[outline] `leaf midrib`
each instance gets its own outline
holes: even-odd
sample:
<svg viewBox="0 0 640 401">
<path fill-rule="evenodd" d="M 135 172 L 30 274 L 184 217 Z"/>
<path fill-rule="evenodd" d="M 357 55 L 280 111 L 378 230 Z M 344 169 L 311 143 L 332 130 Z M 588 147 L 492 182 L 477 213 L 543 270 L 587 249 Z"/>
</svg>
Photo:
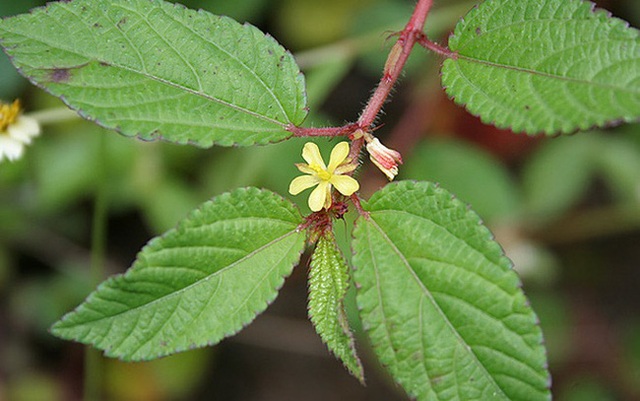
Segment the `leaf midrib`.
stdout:
<svg viewBox="0 0 640 401">
<path fill-rule="evenodd" d="M 574 19 L 570 18 L 562 19 L 555 19 L 545 18 L 543 19 L 528 19 L 514 22 L 498 26 L 490 29 L 484 30 L 476 37 L 471 37 L 463 43 L 458 43 L 459 49 L 465 48 L 468 44 L 481 37 L 504 29 L 508 29 L 513 27 L 517 27 L 519 31 L 522 31 L 522 25 L 532 24 L 556 22 L 559 24 L 565 24 L 569 22 L 580 23 L 585 23 L 588 27 L 595 22 L 603 22 L 596 19 Z M 467 29 L 476 23 L 471 20 L 467 22 L 465 28 Z M 613 29 L 616 28 L 614 25 L 605 23 L 605 27 Z M 461 35 L 469 34 L 463 30 Z M 615 39 L 618 40 L 633 40 L 631 39 Z M 614 40 L 609 38 L 603 38 L 603 40 L 607 39 L 610 40 Z M 636 29 L 634 28 L 626 27 L 629 29 Z M 481 22 L 487 22 L 487 19 Z"/>
<path fill-rule="evenodd" d="M 405 210 L 391 209 L 381 209 L 377 210 L 371 210 L 371 213 L 376 213 L 380 214 L 393 213 L 404 214 L 427 222 L 436 226 L 445 231 L 450 235 L 455 238 L 461 241 L 467 246 L 477 252 L 478 256 L 482 257 L 485 261 L 493 265 L 501 266 L 498 262 L 492 260 L 487 257 L 482 250 L 467 241 L 454 233 L 450 229 L 434 220 L 427 217 L 415 214 Z M 501 256 L 500 259 L 504 259 Z"/>
<path fill-rule="evenodd" d="M 160 5 L 154 9 L 150 10 L 150 13 L 157 9 L 173 21 L 189 31 L 204 42 L 214 47 L 235 61 L 245 70 L 257 80 L 276 102 L 282 114 L 287 120 L 291 121 L 280 100 L 273 91 L 260 76 L 240 59 L 214 42 L 210 41 L 179 20 L 173 15 L 169 13 Z M 143 15 L 136 10 L 129 9 L 120 4 L 113 5 L 138 15 L 147 25 L 155 33 L 184 61 L 186 65 L 190 67 L 199 84 L 201 90 L 202 89 L 201 78 L 191 63 L 183 56 L 181 52 L 168 42 L 151 24 L 147 19 L 147 15 Z M 124 32 L 120 31 L 123 37 L 127 37 Z"/>
<path fill-rule="evenodd" d="M 34 37 L 24 33 L 18 33 L 8 30 L 4 30 L 17 36 L 21 36 L 37 43 L 43 44 L 51 48 L 66 52 L 86 59 L 90 61 L 78 65 L 65 67 L 70 70 L 83 68 L 91 63 L 98 63 L 106 66 L 124 70 L 131 73 L 141 76 L 145 78 L 188 93 L 207 100 L 266 121 L 285 129 L 287 124 L 272 118 L 213 96 L 187 87 L 160 77 L 152 75 L 145 71 L 139 70 L 103 59 L 94 55 L 88 55 L 80 53 L 77 49 L 72 49 L 66 48 L 58 43 L 52 45 L 43 39 Z M 284 112 L 283 116 L 291 123 L 288 113 Z M 43 67 L 28 66 L 34 69 L 42 71 Z M 279 100 L 273 95 L 281 110 L 283 110 Z M 128 36 L 123 34 L 123 37 L 128 40 Z M 75 14 L 65 7 L 71 14 Z M 240 62 L 246 69 L 247 66 Z M 17 45 L 14 50 L 18 48 Z"/>
<path fill-rule="evenodd" d="M 484 60 L 458 54 L 457 59 L 461 59 L 467 61 L 491 67 L 499 68 L 545 78 L 555 79 L 562 81 L 606 89 L 628 93 L 632 95 L 640 96 L 640 90 L 629 90 L 628 87 L 620 87 L 608 84 L 569 77 L 566 77 L 526 68 L 499 63 L 487 60 Z M 452 60 L 455 62 L 458 60 Z M 461 72 L 459 68 L 457 69 Z"/>
<path fill-rule="evenodd" d="M 430 291 L 427 289 L 411 267 L 404 255 L 396 246 L 387 235 L 385 231 L 375 222 L 374 216 L 370 216 L 368 222 L 370 222 L 397 255 L 402 260 L 403 264 L 407 271 L 423 293 L 424 295 L 431 303 L 460 344 L 463 345 L 462 349 L 467 350 L 476 364 L 489 380 L 500 392 L 504 398 L 508 400 L 507 396 L 502 389 L 480 361 L 471 348 L 460 335 L 432 295 Z"/>
<path fill-rule="evenodd" d="M 164 295 L 151 301 L 123 311 L 110 315 L 90 320 L 83 320 L 81 324 L 73 324 L 65 327 L 67 328 L 78 326 L 84 326 L 88 324 L 105 320 L 113 320 L 119 316 L 134 312 L 139 309 L 151 307 L 154 304 L 172 298 L 190 290 L 190 289 L 210 280 L 216 276 L 233 267 L 247 260 L 271 246 L 281 241 L 294 234 L 299 233 L 295 228 L 285 234 L 254 250 L 241 258 L 226 266 L 204 277 L 185 287 L 173 292 Z M 64 321 L 61 321 L 61 328 L 65 328 L 63 325 Z"/>
</svg>

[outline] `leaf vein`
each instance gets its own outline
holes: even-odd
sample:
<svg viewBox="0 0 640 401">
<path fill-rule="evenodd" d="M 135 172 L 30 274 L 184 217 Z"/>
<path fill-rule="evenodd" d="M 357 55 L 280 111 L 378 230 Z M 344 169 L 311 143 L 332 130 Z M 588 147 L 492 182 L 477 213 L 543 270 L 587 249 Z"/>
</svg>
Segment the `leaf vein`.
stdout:
<svg viewBox="0 0 640 401">
<path fill-rule="evenodd" d="M 369 218 L 372 225 L 378 232 L 385 242 L 387 242 L 392 250 L 400 259 L 403 263 L 403 266 L 417 285 L 426 298 L 428 299 L 458 342 L 462 345 L 468 348 L 468 345 L 455 328 L 444 312 L 433 297 L 432 293 L 427 289 L 410 265 L 402 252 L 397 247 L 393 241 L 388 237 L 386 233 L 377 223 L 374 218 Z M 484 374 L 488 381 L 492 383 L 496 389 L 500 391 L 501 395 L 506 399 L 508 398 L 502 389 L 480 361 L 473 351 L 469 346 L 469 352 L 476 365 Z M 412 213 L 404 212 L 410 214 Z"/>
<path fill-rule="evenodd" d="M 283 114 L 283 117 L 289 121 L 290 121 L 289 116 L 288 116 L 280 99 L 276 95 L 271 87 L 269 87 L 262 77 L 261 77 L 253 70 L 241 60 L 238 57 L 224 49 L 215 43 L 208 40 L 188 26 L 183 24 L 179 21 L 172 15 L 163 10 L 167 16 L 168 16 L 191 32 L 196 36 L 206 43 L 212 45 L 216 48 L 224 53 L 232 59 L 236 60 L 240 65 L 256 78 L 258 82 L 262 85 L 273 98 Z"/>
<path fill-rule="evenodd" d="M 115 318 L 117 316 L 132 313 L 137 310 L 144 307 L 145 308 L 162 301 L 172 298 L 185 292 L 217 276 L 254 256 L 263 250 L 283 240 L 292 235 L 297 233 L 296 229 L 286 233 L 264 245 L 252 251 L 243 257 L 193 283 L 183 288 L 169 293 L 145 303 L 137 306 L 128 310 L 122 311 L 112 315 L 104 316 L 91 320 L 87 320 L 82 323 L 84 325 L 98 321 L 107 319 L 107 320 Z"/>
<path fill-rule="evenodd" d="M 585 85 L 595 86 L 600 88 L 624 92 L 635 95 L 640 95 L 640 89 L 632 89 L 628 87 L 623 87 L 580 79 L 571 77 L 565 77 L 528 68 L 509 65 L 467 56 L 459 55 L 457 59 L 462 59 L 472 63 L 476 63 L 496 68 L 501 68 L 517 72 L 548 78 Z M 465 75 L 460 70 L 459 69 L 461 75 Z"/>
</svg>

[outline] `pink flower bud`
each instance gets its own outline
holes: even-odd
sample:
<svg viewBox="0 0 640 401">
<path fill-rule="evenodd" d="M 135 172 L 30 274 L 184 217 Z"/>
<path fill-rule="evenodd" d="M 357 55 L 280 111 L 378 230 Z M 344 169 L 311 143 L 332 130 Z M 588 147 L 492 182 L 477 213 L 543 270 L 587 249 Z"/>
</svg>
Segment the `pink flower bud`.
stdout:
<svg viewBox="0 0 640 401">
<path fill-rule="evenodd" d="M 400 153 L 394 150 L 388 148 L 380 143 L 379 139 L 372 137 L 368 141 L 366 147 L 370 155 L 370 159 L 387 177 L 390 181 L 393 180 L 398 173 L 398 165 L 403 163 L 402 158 Z"/>
</svg>

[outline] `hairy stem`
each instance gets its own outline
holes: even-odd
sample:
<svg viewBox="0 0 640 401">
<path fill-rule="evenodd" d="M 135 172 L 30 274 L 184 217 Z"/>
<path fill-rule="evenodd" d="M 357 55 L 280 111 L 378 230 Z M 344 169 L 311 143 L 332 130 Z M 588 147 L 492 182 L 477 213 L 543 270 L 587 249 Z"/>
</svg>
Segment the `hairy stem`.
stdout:
<svg viewBox="0 0 640 401">
<path fill-rule="evenodd" d="M 294 125 L 289 125 L 286 129 L 290 132 L 295 136 L 302 137 L 309 137 L 320 136 L 324 137 L 347 136 L 354 132 L 358 127 L 358 125 L 354 123 L 339 127 L 317 128 L 308 128 L 298 127 Z"/>
<path fill-rule="evenodd" d="M 369 217 L 369 212 L 365 211 L 362 206 L 360 200 L 359 196 L 356 194 L 354 194 L 350 196 L 350 198 L 353 204 L 360 216 L 362 216 L 368 219 Z"/>
<path fill-rule="evenodd" d="M 381 80 L 358 120 L 358 126 L 364 130 L 368 130 L 375 120 L 398 78 L 415 44 L 420 38 L 424 36 L 423 31 L 425 22 L 428 14 L 433 4 L 433 0 L 419 0 L 409 21 L 402 32 L 400 32 L 398 40 L 391 50 L 384 68 Z"/>
<path fill-rule="evenodd" d="M 346 38 L 340 41 L 296 53 L 295 58 L 297 63 L 302 70 L 309 69 L 322 65 L 342 60 L 352 60 L 367 51 L 379 48 L 380 36 L 380 31 L 375 29 L 354 38 Z M 478 1 L 468 0 L 461 2 L 455 2 L 452 4 L 443 4 L 440 8 L 432 10 L 429 14 L 429 22 L 427 30 L 437 34 L 442 34 L 449 30 L 451 24 L 458 20 L 461 15 L 466 14 L 473 5 L 477 4 Z"/>
<path fill-rule="evenodd" d="M 458 54 L 453 52 L 447 47 L 442 46 L 436 43 L 429 40 L 423 33 L 418 39 L 418 43 L 425 48 L 443 56 L 452 58 L 457 60 Z"/>
<path fill-rule="evenodd" d="M 433 4 L 433 0 L 419 0 L 408 23 L 398 35 L 398 40 L 391 50 L 384 68 L 382 77 L 377 87 L 356 123 L 340 127 L 320 128 L 305 128 L 292 125 L 286 127 L 288 131 L 299 137 L 326 136 L 330 137 L 351 135 L 359 129 L 369 131 L 374 121 L 382 108 L 405 65 L 408 58 L 415 44 L 426 38 L 423 32 L 425 22 L 428 14 Z M 352 138 L 352 157 L 357 156 L 365 142 L 360 138 Z"/>
</svg>

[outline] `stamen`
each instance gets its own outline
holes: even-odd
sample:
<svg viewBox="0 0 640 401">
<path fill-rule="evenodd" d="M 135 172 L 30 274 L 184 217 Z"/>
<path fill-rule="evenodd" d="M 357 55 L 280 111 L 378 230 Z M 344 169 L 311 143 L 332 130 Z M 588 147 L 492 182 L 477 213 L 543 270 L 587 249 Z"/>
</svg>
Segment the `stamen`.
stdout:
<svg viewBox="0 0 640 401">
<path fill-rule="evenodd" d="M 324 181 L 328 181 L 331 177 L 331 173 L 330 173 L 321 167 L 320 165 L 314 163 L 308 166 L 316 172 L 317 177 Z"/>
<path fill-rule="evenodd" d="M 0 133 L 4 133 L 9 126 L 15 122 L 21 110 L 20 101 L 16 100 L 11 104 L 0 104 Z"/>
</svg>

